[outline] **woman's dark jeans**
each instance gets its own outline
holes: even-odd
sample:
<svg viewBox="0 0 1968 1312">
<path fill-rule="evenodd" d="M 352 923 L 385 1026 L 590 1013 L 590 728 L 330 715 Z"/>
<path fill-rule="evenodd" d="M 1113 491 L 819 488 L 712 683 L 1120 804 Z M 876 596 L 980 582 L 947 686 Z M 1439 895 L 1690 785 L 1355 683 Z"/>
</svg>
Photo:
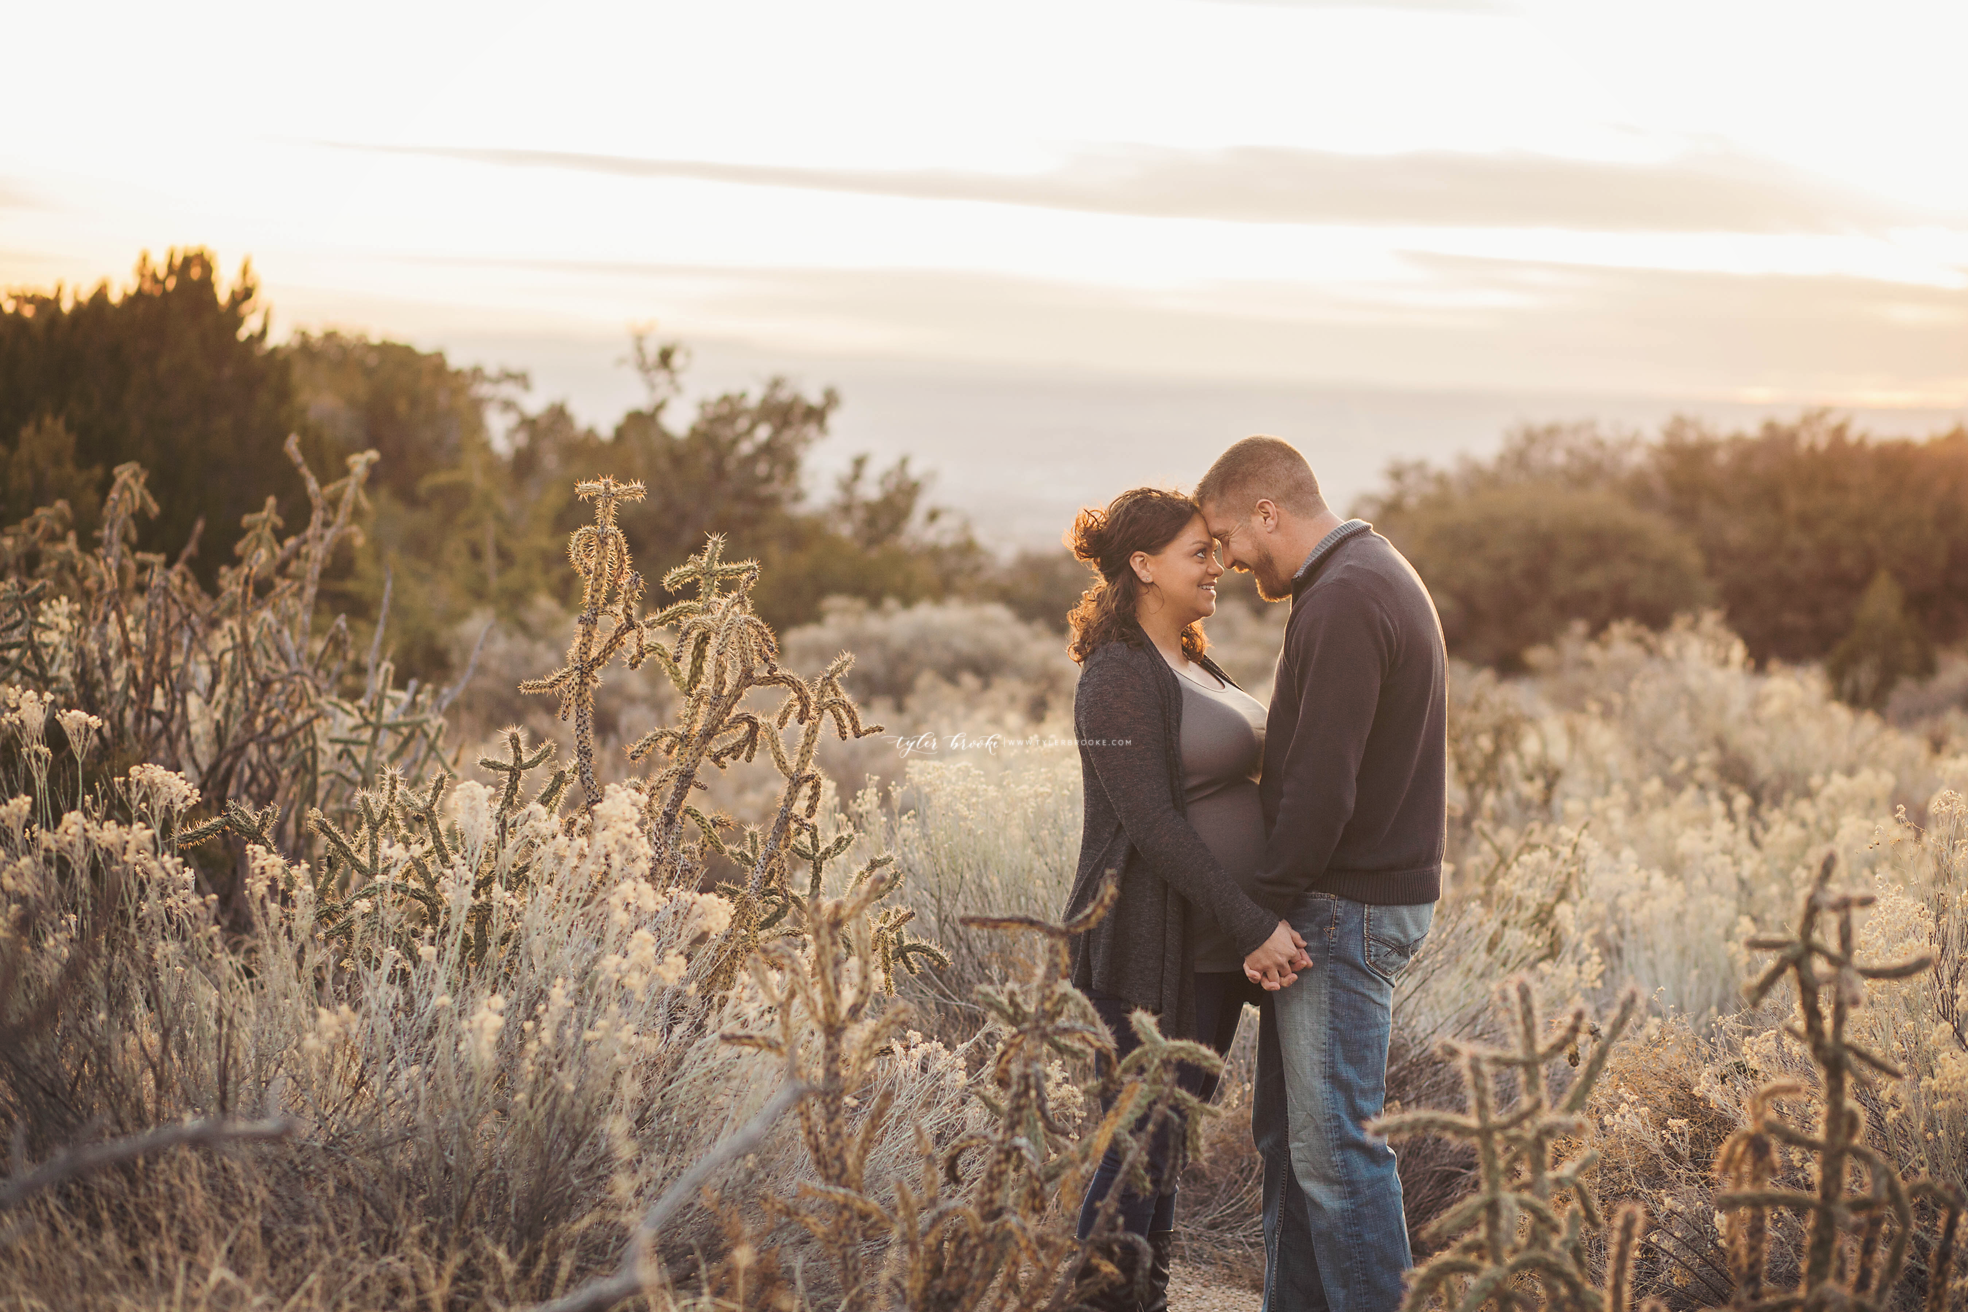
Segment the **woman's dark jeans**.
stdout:
<svg viewBox="0 0 1968 1312">
<path fill-rule="evenodd" d="M 1258 1005 L 1264 994 L 1238 970 L 1234 972 L 1200 972 L 1195 975 L 1197 1041 L 1207 1044 L 1220 1054 L 1226 1054 L 1233 1043 L 1244 1004 Z M 1125 1190 L 1118 1208 L 1125 1230 L 1144 1235 L 1173 1231 L 1177 1182 L 1168 1171 L 1173 1148 L 1184 1128 L 1178 1124 L 1165 1124 L 1150 1142 L 1146 1171 L 1159 1192 L 1145 1197 Z M 1090 1235 L 1101 1204 L 1116 1183 L 1128 1145 L 1117 1140 L 1107 1151 L 1089 1187 L 1079 1217 L 1078 1236 L 1083 1239 Z M 1128 1020 L 1135 1006 L 1114 995 L 1092 992 L 1088 996 L 1113 1037 L 1118 1058 L 1125 1058 L 1139 1043 Z M 1206 1101 L 1214 1097 L 1218 1079 L 1185 1062 L 1179 1069 L 1178 1085 Z M 1103 1112 L 1111 1110 L 1112 1095 L 1103 1098 Z M 1107 1075 L 1103 1058 L 1099 1075 Z"/>
</svg>

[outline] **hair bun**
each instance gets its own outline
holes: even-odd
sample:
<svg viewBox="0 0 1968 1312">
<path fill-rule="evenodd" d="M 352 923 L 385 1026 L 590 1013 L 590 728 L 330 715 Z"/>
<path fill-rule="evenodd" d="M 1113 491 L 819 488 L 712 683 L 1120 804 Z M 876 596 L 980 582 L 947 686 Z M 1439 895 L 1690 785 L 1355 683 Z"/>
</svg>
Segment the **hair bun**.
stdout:
<svg viewBox="0 0 1968 1312">
<path fill-rule="evenodd" d="M 1196 503 L 1176 492 L 1151 487 L 1137 487 L 1120 493 L 1105 507 L 1086 507 L 1079 510 L 1062 539 L 1073 555 L 1100 575 L 1067 616 L 1072 636 L 1068 651 L 1076 662 L 1083 662 L 1099 647 L 1114 640 L 1143 643 L 1135 611 L 1144 586 L 1128 563 L 1138 551 L 1154 555 L 1169 547 L 1200 513 Z M 1201 655 L 1207 643 L 1199 626 L 1192 623 L 1183 630 L 1183 649 L 1193 659 Z"/>
</svg>

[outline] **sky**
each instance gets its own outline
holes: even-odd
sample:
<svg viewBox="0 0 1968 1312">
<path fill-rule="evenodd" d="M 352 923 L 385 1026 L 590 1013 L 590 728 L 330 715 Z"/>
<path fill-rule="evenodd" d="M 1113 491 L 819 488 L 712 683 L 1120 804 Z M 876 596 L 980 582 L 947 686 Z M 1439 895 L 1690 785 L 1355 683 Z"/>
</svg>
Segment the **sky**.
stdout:
<svg viewBox="0 0 1968 1312">
<path fill-rule="evenodd" d="M 230 268 L 250 255 L 281 332 L 335 325 L 524 368 L 598 422 L 635 400 L 622 346 L 634 326 L 692 342 L 714 375 L 794 363 L 847 375 L 980 377 L 1497 395 L 1615 396 L 1728 406 L 1844 406 L 1942 417 L 1968 409 L 1968 119 L 1958 91 L 1968 7 L 1949 0 L 1865 4 L 1432 0 L 1384 3 L 1201 0 L 558 4 L 4 4 L 10 112 L 0 118 L 0 287 L 125 279 L 139 250 L 205 244 Z"/>
</svg>

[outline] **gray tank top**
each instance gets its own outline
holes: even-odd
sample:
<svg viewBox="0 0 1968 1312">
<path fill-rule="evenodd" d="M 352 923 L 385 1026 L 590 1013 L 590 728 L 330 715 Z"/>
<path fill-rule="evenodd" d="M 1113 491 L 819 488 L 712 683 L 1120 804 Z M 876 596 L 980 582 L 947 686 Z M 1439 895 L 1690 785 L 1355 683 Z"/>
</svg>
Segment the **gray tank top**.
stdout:
<svg viewBox="0 0 1968 1312">
<path fill-rule="evenodd" d="M 1198 680 L 1214 680 L 1208 672 L 1199 668 L 1192 675 L 1177 671 L 1183 691 L 1180 749 L 1188 821 L 1228 874 L 1249 893 L 1265 851 L 1265 830 L 1258 786 L 1265 734 L 1266 708 L 1239 688 L 1226 684 L 1220 689 L 1205 686 Z M 1192 915 L 1191 932 L 1197 943 L 1196 971 L 1241 971 L 1244 957 L 1210 914 Z"/>
</svg>

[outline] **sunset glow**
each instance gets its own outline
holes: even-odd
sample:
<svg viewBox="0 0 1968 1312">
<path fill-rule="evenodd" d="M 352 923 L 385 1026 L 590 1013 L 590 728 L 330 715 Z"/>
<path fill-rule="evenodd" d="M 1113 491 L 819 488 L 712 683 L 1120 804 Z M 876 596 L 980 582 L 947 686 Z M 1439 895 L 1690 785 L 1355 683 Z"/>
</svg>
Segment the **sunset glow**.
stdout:
<svg viewBox="0 0 1968 1312">
<path fill-rule="evenodd" d="M 411 6 L 195 6 L 162 23 L 148 7 L 42 6 L 12 14 L 11 100 L 35 108 L 0 127 L 0 284 L 121 278 L 139 249 L 198 243 L 257 264 L 282 329 L 332 323 L 442 344 L 458 331 L 613 338 L 642 320 L 686 336 L 780 350 L 945 361 L 1399 386 L 1597 389 L 1798 402 L 1968 405 L 1968 187 L 1953 59 L 1968 37 L 1968 10 L 1932 3 L 1857 7 L 1761 4 L 1137 3 L 1118 4 Z"/>
</svg>

